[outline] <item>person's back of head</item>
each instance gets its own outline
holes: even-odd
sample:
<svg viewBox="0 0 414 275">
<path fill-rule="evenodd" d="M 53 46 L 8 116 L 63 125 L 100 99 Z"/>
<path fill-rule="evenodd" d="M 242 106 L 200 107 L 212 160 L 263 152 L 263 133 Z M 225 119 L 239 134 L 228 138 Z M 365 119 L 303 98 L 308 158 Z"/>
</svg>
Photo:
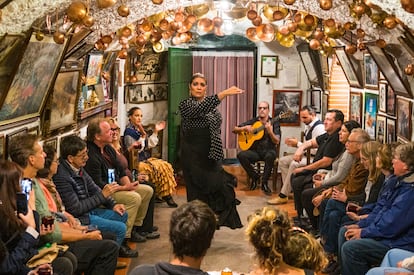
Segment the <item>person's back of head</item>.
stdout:
<svg viewBox="0 0 414 275">
<path fill-rule="evenodd" d="M 290 265 L 298 268 L 312 270 L 318 272 L 322 270 L 326 265 L 328 261 L 325 255 L 324 250 L 321 244 L 311 235 L 303 230 L 304 229 L 294 227 L 291 231 L 288 239 L 288 243 L 282 253 L 284 262 Z"/>
<path fill-rule="evenodd" d="M 20 135 L 13 138 L 10 143 L 8 147 L 8 152 L 11 159 L 11 160 L 19 165 L 23 168 L 27 167 L 28 163 L 29 156 L 35 154 L 35 152 L 34 147 L 36 142 L 38 142 L 39 138 L 37 135 L 30 134 Z"/>
<path fill-rule="evenodd" d="M 263 269 L 267 270 L 272 275 L 283 260 L 282 252 L 286 247 L 289 235 L 289 230 L 291 227 L 287 212 L 277 208 L 265 207 L 260 211 L 258 211 L 249 217 L 249 224 L 246 230 L 246 233 L 250 242 L 254 247 L 259 266 Z"/>
<path fill-rule="evenodd" d="M 79 137 L 75 135 L 71 135 L 63 138 L 60 143 L 60 155 L 63 159 L 67 159 L 69 155 L 74 156 L 75 156 L 81 151 L 86 148 L 86 144 L 84 140 L 83 140 Z"/>
<path fill-rule="evenodd" d="M 172 214 L 170 222 L 170 226 L 169 237 L 172 244 L 174 255 L 181 260 L 186 256 L 198 259 L 204 256 L 211 244 L 216 228 L 216 223 L 217 223 L 215 214 L 208 205 L 203 202 L 197 200 L 193 200 L 178 207 Z"/>
</svg>

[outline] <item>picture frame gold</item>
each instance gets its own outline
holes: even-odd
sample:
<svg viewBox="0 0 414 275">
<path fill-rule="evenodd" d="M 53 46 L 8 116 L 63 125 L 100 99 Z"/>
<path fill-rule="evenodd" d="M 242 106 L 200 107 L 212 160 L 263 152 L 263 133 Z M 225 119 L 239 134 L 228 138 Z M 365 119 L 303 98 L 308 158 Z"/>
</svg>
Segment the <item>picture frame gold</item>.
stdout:
<svg viewBox="0 0 414 275">
<path fill-rule="evenodd" d="M 0 125 L 4 125 L 31 118 L 40 116 L 49 93 L 52 88 L 52 84 L 58 73 L 62 62 L 64 53 L 67 46 L 67 40 L 62 44 L 58 44 L 54 42 L 53 37 L 46 35 L 42 41 L 38 41 L 32 33 L 27 47 L 24 53 L 0 111 Z"/>
<path fill-rule="evenodd" d="M 397 123 L 396 127 L 397 133 L 397 137 L 402 139 L 406 141 L 411 141 L 411 137 L 412 133 L 411 129 L 412 125 L 411 116 L 412 118 L 412 103 L 411 101 L 401 97 L 397 97 Z"/>
</svg>

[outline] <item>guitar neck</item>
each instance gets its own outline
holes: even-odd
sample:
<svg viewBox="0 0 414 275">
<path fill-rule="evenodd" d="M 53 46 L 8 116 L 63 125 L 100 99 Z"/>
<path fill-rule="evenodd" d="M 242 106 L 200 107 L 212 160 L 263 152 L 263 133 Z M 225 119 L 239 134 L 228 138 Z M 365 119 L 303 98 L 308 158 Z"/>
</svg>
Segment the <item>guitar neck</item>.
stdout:
<svg viewBox="0 0 414 275">
<path fill-rule="evenodd" d="M 265 126 L 263 123 L 261 126 L 255 129 L 254 133 L 257 133 L 263 130 L 264 130 Z M 270 121 L 270 122 L 272 125 L 280 119 L 280 116 L 277 116 L 273 118 Z"/>
</svg>

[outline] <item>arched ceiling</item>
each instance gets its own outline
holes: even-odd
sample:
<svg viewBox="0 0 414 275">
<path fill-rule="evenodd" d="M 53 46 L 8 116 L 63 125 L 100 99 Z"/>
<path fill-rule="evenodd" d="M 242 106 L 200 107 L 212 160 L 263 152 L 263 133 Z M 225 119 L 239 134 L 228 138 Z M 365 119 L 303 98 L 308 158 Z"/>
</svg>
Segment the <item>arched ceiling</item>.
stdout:
<svg viewBox="0 0 414 275">
<path fill-rule="evenodd" d="M 189 0 L 164 0 L 161 5 L 155 5 L 149 0 L 118 0 L 116 4 L 110 8 L 100 9 L 97 6 L 97 0 L 86 0 L 85 3 L 90 3 L 90 13 L 95 20 L 95 24 L 91 28 L 95 31 L 88 39 L 92 42 L 97 40 L 102 35 L 112 33 L 126 25 L 146 17 L 160 12 L 198 4 L 213 3 L 213 1 Z M 0 35 L 7 33 L 18 33 L 27 30 L 32 26 L 33 22 L 45 21 L 45 16 L 49 16 L 53 27 L 53 22 L 56 21 L 57 14 L 64 14 L 68 6 L 75 1 L 69 0 L 13 0 L 1 10 L 0 19 Z M 333 18 L 336 22 L 344 24 L 349 21 L 356 21 L 350 14 L 349 6 L 353 0 L 334 0 L 332 9 L 327 11 L 320 9 L 318 0 L 297 0 L 293 5 L 287 6 L 280 0 L 261 0 L 255 1 L 241 0 L 237 0 L 239 4 L 246 5 L 254 3 L 259 6 L 265 4 L 270 4 L 284 6 L 294 10 L 303 10 L 315 15 L 322 19 Z M 406 26 L 411 29 L 414 29 L 414 14 L 406 12 L 401 6 L 400 0 L 368 0 L 373 4 L 378 5 L 383 10 L 389 14 L 393 14 Z M 363 27 L 366 33 L 375 39 L 381 36 L 386 36 L 388 31 L 384 27 L 380 32 L 373 22 L 363 16 L 358 24 Z M 117 9 L 121 2 L 128 6 L 130 10 L 130 15 L 126 18 L 118 15 Z M 391 31 L 396 33 L 396 28 Z M 4 2 L 8 0 L 1 0 Z"/>
</svg>

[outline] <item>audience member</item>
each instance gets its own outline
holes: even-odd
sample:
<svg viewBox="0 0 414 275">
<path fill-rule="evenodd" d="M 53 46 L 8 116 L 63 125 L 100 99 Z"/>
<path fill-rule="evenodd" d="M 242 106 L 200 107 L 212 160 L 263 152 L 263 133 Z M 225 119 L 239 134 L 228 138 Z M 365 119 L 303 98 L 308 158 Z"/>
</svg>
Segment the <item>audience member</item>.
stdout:
<svg viewBox="0 0 414 275">
<path fill-rule="evenodd" d="M 369 270 L 365 275 L 385 275 L 390 274 L 399 275 L 397 274 L 404 275 L 410 275 L 414 274 L 414 252 L 396 248 L 394 249 L 390 249 L 386 254 L 382 261 L 380 267 L 376 267 Z"/>
<path fill-rule="evenodd" d="M 337 262 L 338 240 L 338 233 L 342 224 L 349 220 L 346 214 L 347 202 L 351 201 L 362 205 L 365 198 L 364 188 L 368 180 L 373 180 L 377 181 L 378 174 L 374 166 L 369 166 L 368 160 L 374 160 L 380 146 L 378 142 L 370 140 L 369 134 L 360 128 L 352 131 L 346 147 L 349 152 L 355 154 L 359 155 L 353 165 L 347 178 L 337 186 L 333 187 L 330 197 L 327 201 L 320 229 L 325 251 L 330 262 L 323 272 L 326 273 L 331 273 L 340 267 Z M 382 186 L 382 182 L 377 184 Z"/>
<path fill-rule="evenodd" d="M 384 195 L 383 193 L 373 210 L 366 219 L 362 219 L 356 224 L 347 226 L 344 236 L 347 240 L 346 243 L 339 232 L 339 241 L 341 265 L 341 274 L 345 275 L 364 274 L 373 266 L 378 266 L 388 250 L 392 248 L 399 248 L 414 251 L 414 217 L 412 214 L 414 210 L 414 204 L 411 203 L 414 199 L 414 142 L 398 145 L 395 151 L 393 161 L 394 174 L 395 176 L 389 179 L 391 185 Z"/>
<path fill-rule="evenodd" d="M 307 214 L 313 230 L 319 229 L 318 222 L 318 213 L 319 215 L 319 220 L 322 221 L 324 212 L 325 205 L 320 203 L 323 201 L 324 197 L 321 193 L 325 190 L 330 188 L 338 184 L 346 178 L 355 159 L 354 154 L 349 153 L 344 147 L 342 152 L 336 157 L 332 163 L 332 170 L 319 169 L 317 173 L 313 175 L 312 182 L 313 180 L 313 188 L 305 189 L 302 193 L 302 199 L 303 206 Z M 345 145 L 353 129 L 360 128 L 360 124 L 356 121 L 350 120 L 343 124 L 339 133 L 339 141 Z M 355 152 L 355 153 L 359 159 L 359 152 Z"/>
<path fill-rule="evenodd" d="M 158 227 L 154 225 L 154 217 L 155 197 L 156 188 L 154 184 L 149 181 L 149 176 L 144 173 L 138 173 L 134 175 L 129 169 L 128 160 L 125 156 L 123 147 L 121 145 L 120 128 L 115 119 L 110 118 L 108 121 L 113 132 L 112 141 L 111 146 L 115 149 L 116 153 L 116 157 L 118 161 L 121 165 L 124 170 L 125 168 L 125 173 L 129 178 L 131 182 L 136 181 L 140 184 L 144 184 L 150 186 L 153 190 L 153 195 L 149 202 L 147 211 L 144 219 L 141 226 L 137 226 L 135 229 L 138 233 L 148 239 L 153 239 L 161 237 L 158 231 L 157 233 Z M 133 172 L 137 172 L 136 170 Z"/>
<path fill-rule="evenodd" d="M 325 267 L 328 262 L 326 257 L 322 246 L 318 240 L 316 240 L 314 236 L 308 233 L 299 227 L 293 227 L 290 231 L 290 235 L 286 248 L 282 251 L 283 257 L 283 261 L 289 265 L 303 269 L 313 270 L 311 271 L 319 272 Z"/>
<path fill-rule="evenodd" d="M 140 172 L 144 172 L 148 174 L 151 182 L 153 182 L 156 186 L 156 194 L 171 207 L 178 207 L 172 196 L 177 184 L 176 183 L 173 169 L 171 164 L 161 159 L 151 157 L 149 149 L 155 147 L 158 143 L 158 132 L 165 128 L 165 121 L 156 123 L 154 128 L 152 134 L 147 134 L 142 124 L 143 113 L 139 107 L 132 107 L 128 112 L 129 123 L 126 127 L 124 133 L 124 144 L 128 151 L 137 150 L 139 151 L 138 157 L 139 165 L 138 169 Z"/>
<path fill-rule="evenodd" d="M 252 136 L 248 144 L 252 143 L 247 150 L 239 152 L 237 156 L 241 165 L 247 173 L 252 181 L 251 183 L 250 190 L 256 189 L 258 184 L 261 184 L 262 191 L 267 195 L 271 195 L 271 190 L 268 186 L 268 181 L 274 166 L 274 162 L 277 157 L 275 144 L 276 145 L 280 143 L 281 133 L 279 121 L 272 122 L 272 118 L 270 116 L 270 110 L 268 102 L 263 101 L 258 104 L 258 116 L 240 124 L 234 128 L 233 132 L 241 135 L 245 132 Z M 264 171 L 261 179 L 257 171 L 254 169 L 253 164 L 260 160 L 264 160 Z M 257 133 L 255 132 L 258 127 L 256 122 L 259 122 L 259 127 L 264 126 L 263 130 Z"/>
<path fill-rule="evenodd" d="M 294 169 L 298 167 L 307 165 L 307 156 L 303 156 L 300 161 L 293 161 L 293 156 L 294 155 L 290 154 L 279 158 L 279 168 L 281 172 L 282 183 L 282 187 L 280 192 L 278 196 L 268 201 L 268 204 L 276 205 L 288 203 L 288 196 L 291 192 L 291 177 Z M 305 142 L 320 135 L 325 133 L 323 122 L 316 116 L 316 113 L 312 106 L 308 105 L 301 108 L 300 115 L 300 119 L 305 125 L 304 134 Z M 299 147 L 303 144 L 297 138 L 292 137 L 284 139 L 286 144 L 291 147 Z M 316 149 L 310 149 L 311 159 L 312 159 L 316 152 Z"/>
<path fill-rule="evenodd" d="M 204 275 L 208 275 L 208 273 L 200 270 L 203 259 L 211 245 L 212 240 L 216 229 L 216 219 L 215 214 L 205 203 L 198 200 L 193 200 L 178 207 L 172 214 L 170 222 L 169 237 L 173 251 L 173 258 L 169 262 L 161 262 L 154 265 L 141 265 L 132 270 L 130 275 L 147 274 L 145 275 L 158 274 L 163 274 L 176 275 L 181 274 Z"/>
<path fill-rule="evenodd" d="M 50 243 L 67 244 L 69 251 L 73 253 L 78 259 L 78 264 L 77 273 L 92 274 L 97 274 L 114 273 L 117 266 L 117 252 L 119 248 L 115 241 L 111 240 L 103 240 L 99 229 L 91 231 L 85 226 L 80 226 L 77 221 L 68 211 L 58 212 L 56 203 L 48 188 L 54 188 L 56 198 L 60 198 L 52 179 L 57 170 L 58 163 L 56 150 L 52 147 L 47 145 L 43 148 L 46 155 L 44 168 L 39 170 L 36 177 L 33 181 L 33 188 L 35 192 L 36 200 L 36 208 L 41 218 L 51 216 L 56 217 L 54 221 L 54 231 L 42 237 L 43 241 Z M 120 263 L 119 267 L 126 267 L 126 264 Z M 60 199 L 60 207 L 64 209 L 64 206 Z M 52 204 L 52 208 L 48 207 Z"/>
<path fill-rule="evenodd" d="M 298 214 L 298 221 L 300 225 L 302 222 L 303 211 L 302 198 L 302 192 L 306 189 L 314 187 L 313 186 L 312 176 L 317 172 L 317 170 L 322 168 L 330 170 L 333 160 L 342 152 L 344 145 L 339 140 L 339 132 L 344 121 L 344 115 L 340 110 L 332 109 L 326 112 L 324 123 L 326 133 L 303 143 L 297 150 L 294 155 L 294 160 L 299 162 L 302 158 L 304 153 L 307 148 L 318 148 L 312 163 L 305 166 L 296 168 L 293 172 L 291 182 L 294 195 L 295 207 Z"/>
<path fill-rule="evenodd" d="M 102 190 L 95 184 L 90 176 L 83 168 L 86 164 L 88 157 L 88 153 L 86 144 L 79 136 L 65 136 L 60 143 L 60 155 L 59 164 L 57 172 L 53 177 L 54 182 L 66 208 L 69 212 L 81 221 L 82 225 L 94 224 L 103 232 L 111 232 L 116 234 L 116 241 L 120 245 L 119 254 L 120 257 L 138 257 L 138 252 L 133 250 L 129 247 L 125 238 L 128 215 L 125 211 L 125 206 L 118 203 L 110 196 L 119 190 L 120 186 L 116 183 L 106 184 Z"/>
<path fill-rule="evenodd" d="M 0 218 L 2 222 L 0 233 L 0 252 L 0 274 L 15 275 L 28 274 L 31 269 L 26 266 L 27 261 L 38 253 L 38 244 L 40 236 L 53 230 L 53 227 L 46 227 L 37 223 L 38 215 L 34 210 L 34 202 L 32 197 L 28 203 L 28 209 L 27 214 L 19 213 L 16 216 L 16 194 L 22 191 L 19 183 L 23 176 L 21 168 L 17 164 L 10 161 L 0 160 Z M 73 254 L 72 257 L 58 257 L 52 263 L 55 274 L 72 275 L 76 264 L 76 259 Z M 35 157 L 32 147 L 27 147 L 30 153 L 32 164 Z M 29 137 L 29 140 L 33 141 L 32 145 L 38 140 Z"/>
<path fill-rule="evenodd" d="M 103 118 L 97 118 L 90 121 L 87 128 L 87 137 L 88 159 L 84 168 L 100 188 L 104 188 L 108 184 L 116 182 L 120 185 L 119 190 L 112 195 L 116 202 L 124 204 L 128 215 L 126 237 L 129 241 L 136 242 L 145 242 L 146 238 L 133 229 L 142 226 L 145 216 L 146 216 L 150 201 L 153 196 L 153 190 L 150 186 L 141 184 L 137 181 L 131 181 L 125 172 L 125 168 L 118 160 L 116 150 L 111 146 L 112 142 L 113 131 L 107 120 Z M 156 238 L 160 235 L 156 232 L 147 237 L 151 238 Z M 109 172 L 112 168 L 113 175 L 111 180 Z"/>
<path fill-rule="evenodd" d="M 266 207 L 249 217 L 249 223 L 246 229 L 246 233 L 249 241 L 254 247 L 257 265 L 251 273 L 251 275 L 268 274 L 305 274 L 314 274 L 314 271 L 300 268 L 287 264 L 284 260 L 283 254 L 287 249 L 291 226 L 287 213 L 279 209 Z"/>
</svg>

